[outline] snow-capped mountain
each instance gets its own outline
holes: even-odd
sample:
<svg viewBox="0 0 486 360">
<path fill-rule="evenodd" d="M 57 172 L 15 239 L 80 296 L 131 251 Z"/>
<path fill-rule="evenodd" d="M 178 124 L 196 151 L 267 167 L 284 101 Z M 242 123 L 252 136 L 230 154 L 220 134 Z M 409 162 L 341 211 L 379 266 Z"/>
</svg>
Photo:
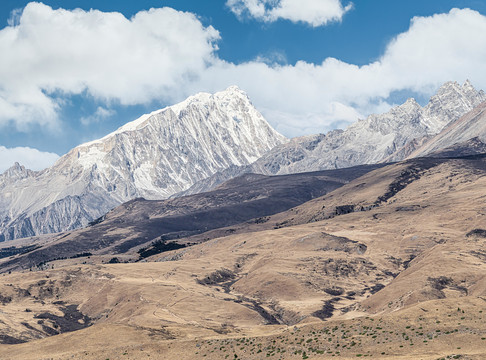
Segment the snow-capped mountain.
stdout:
<svg viewBox="0 0 486 360">
<path fill-rule="evenodd" d="M 143 116 L 101 139 L 80 145 L 59 159 L 52 167 L 40 172 L 33 172 L 17 164 L 0 175 L 0 240 L 68 230 L 80 227 L 101 216 L 115 206 L 131 199 L 141 197 L 148 199 L 163 199 L 188 188 L 195 183 L 231 166 L 244 166 L 253 162 L 274 147 L 288 140 L 271 128 L 260 113 L 254 108 L 246 94 L 234 86 L 215 94 L 201 93 L 191 97 L 181 103 Z"/>
<path fill-rule="evenodd" d="M 468 80 L 462 86 L 455 82 L 448 82 L 442 86 L 425 107 L 421 107 L 414 99 L 409 99 L 403 104 L 392 109 L 387 113 L 379 115 L 372 115 L 365 119 L 357 121 L 344 130 L 335 130 L 323 135 L 318 135 L 292 139 L 290 142 L 275 148 L 252 165 L 252 169 L 264 174 L 282 174 L 348 167 L 361 164 L 369 164 L 384 161 L 397 161 L 405 158 L 418 146 L 428 138 L 437 134 L 446 126 L 474 108 L 486 100 L 486 94 L 482 91 L 476 91 Z M 412 144 L 417 141 L 416 147 Z"/>
<path fill-rule="evenodd" d="M 198 183 L 182 194 L 188 194 L 208 190 L 228 179 L 241 174 L 250 172 L 268 175 L 275 175 L 349 167 L 357 165 L 397 161 L 405 159 L 448 125 L 451 124 L 486 100 L 484 91 L 477 91 L 467 80 L 463 85 L 453 82 L 445 83 L 423 108 L 413 99 L 409 99 L 402 105 L 392 108 L 389 112 L 379 115 L 371 115 L 350 125 L 344 130 L 333 130 L 326 134 L 319 134 L 295 138 L 274 148 L 253 164 L 238 168 L 232 167 Z"/>
</svg>

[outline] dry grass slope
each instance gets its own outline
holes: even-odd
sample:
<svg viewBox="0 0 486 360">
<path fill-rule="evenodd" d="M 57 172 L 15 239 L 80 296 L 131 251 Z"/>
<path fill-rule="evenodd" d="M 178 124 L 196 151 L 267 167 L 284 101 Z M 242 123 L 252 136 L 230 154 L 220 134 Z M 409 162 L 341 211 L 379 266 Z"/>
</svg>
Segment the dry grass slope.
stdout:
<svg viewBox="0 0 486 360">
<path fill-rule="evenodd" d="M 311 359 L 330 358 L 353 359 L 367 357 L 386 359 L 486 359 L 486 206 L 486 162 L 482 156 L 462 159 L 419 159 L 385 167 L 367 174 L 326 195 L 269 218 L 264 222 L 248 222 L 235 226 L 231 235 L 221 237 L 215 232 L 204 234 L 209 240 L 201 244 L 151 257 L 145 262 L 105 265 L 75 265 L 75 259 L 54 262 L 51 270 L 14 272 L 0 277 L 0 358 L 4 359 L 173 359 Z"/>
</svg>

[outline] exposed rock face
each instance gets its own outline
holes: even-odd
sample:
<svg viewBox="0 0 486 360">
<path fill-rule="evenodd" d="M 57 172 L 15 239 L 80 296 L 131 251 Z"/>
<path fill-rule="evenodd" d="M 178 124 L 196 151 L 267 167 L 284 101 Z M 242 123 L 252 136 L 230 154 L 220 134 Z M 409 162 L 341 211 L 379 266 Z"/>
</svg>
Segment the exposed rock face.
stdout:
<svg viewBox="0 0 486 360">
<path fill-rule="evenodd" d="M 460 154 L 468 150 L 470 154 L 483 152 L 486 141 L 486 101 L 462 117 L 457 121 L 450 124 L 439 133 L 424 144 L 411 154 L 412 157 L 429 156 L 434 153 L 446 150 L 450 153 L 455 151 Z"/>
<path fill-rule="evenodd" d="M 349 167 L 362 164 L 399 161 L 408 157 L 448 125 L 456 122 L 460 117 L 469 112 L 486 100 L 485 92 L 475 90 L 468 80 L 462 86 L 455 82 L 448 82 L 442 86 L 425 107 L 421 107 L 413 98 L 381 115 L 372 115 L 365 119 L 357 121 L 344 130 L 334 130 L 326 134 L 320 134 L 295 138 L 274 148 L 253 164 L 244 167 L 227 169 L 195 185 L 182 194 L 187 194 L 208 190 L 220 183 L 239 174 L 250 172 L 271 175 L 275 175 Z"/>
<path fill-rule="evenodd" d="M 387 113 L 380 115 L 371 115 L 366 119 L 357 121 L 344 130 L 338 130 L 332 131 L 325 135 L 318 135 L 292 139 L 292 141 L 275 148 L 252 165 L 253 172 L 260 172 L 266 174 L 282 174 L 336 168 L 348 167 L 360 164 L 375 163 L 383 161 L 398 161 L 403 159 L 414 149 L 413 142 L 417 142 L 416 146 L 420 146 L 422 139 L 431 137 L 439 133 L 444 127 L 453 122 L 486 100 L 486 96 L 483 91 L 476 91 L 468 81 L 462 86 L 455 82 L 448 82 L 442 86 L 425 107 L 421 107 L 414 99 L 409 99 L 403 104 L 392 109 Z M 404 152 L 406 146 L 410 148 Z"/>
<path fill-rule="evenodd" d="M 0 238 L 5 240 L 78 228 L 99 217 L 117 205 L 134 198 L 163 199 L 188 188 L 195 183 L 233 165 L 244 166 L 252 163 L 275 146 L 287 140 L 271 128 L 262 116 L 253 106 L 245 93 L 236 87 L 231 87 L 224 91 L 214 94 L 200 93 L 179 104 L 143 116 L 101 139 L 78 146 L 57 161 L 52 167 L 40 172 L 32 172 L 17 164 L 0 176 Z"/>
</svg>

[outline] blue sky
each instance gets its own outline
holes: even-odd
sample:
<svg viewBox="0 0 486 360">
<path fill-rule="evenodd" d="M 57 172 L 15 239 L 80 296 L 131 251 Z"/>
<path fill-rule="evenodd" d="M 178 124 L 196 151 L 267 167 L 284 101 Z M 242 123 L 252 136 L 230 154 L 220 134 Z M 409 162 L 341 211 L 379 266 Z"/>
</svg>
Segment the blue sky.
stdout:
<svg viewBox="0 0 486 360">
<path fill-rule="evenodd" d="M 231 0 L 48 1 L 37 3 L 15 0 L 3 0 L 0 4 L 0 147 L 0 172 L 16 160 L 36 170 L 46 166 L 76 145 L 103 136 L 142 114 L 182 100 L 198 91 L 216 92 L 232 84 L 239 85 L 274 127 L 288 137 L 326 131 L 349 123 L 374 112 L 382 112 L 414 95 L 423 103 L 445 81 L 453 80 L 461 82 L 469 78 L 477 88 L 486 88 L 486 2 L 477 0 L 436 0 L 418 1 L 362 0 L 353 2 L 336 0 Z"/>
</svg>

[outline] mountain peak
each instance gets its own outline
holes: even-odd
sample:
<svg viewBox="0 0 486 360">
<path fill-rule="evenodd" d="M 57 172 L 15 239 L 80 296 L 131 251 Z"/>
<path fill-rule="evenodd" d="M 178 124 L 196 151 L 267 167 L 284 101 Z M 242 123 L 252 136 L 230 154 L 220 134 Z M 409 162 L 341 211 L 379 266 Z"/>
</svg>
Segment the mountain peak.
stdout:
<svg viewBox="0 0 486 360">
<path fill-rule="evenodd" d="M 25 178 L 30 176 L 34 173 L 33 171 L 28 169 L 24 166 L 17 162 L 15 162 L 12 166 L 5 171 L 2 175 L 12 179 L 14 178 L 16 179 L 20 179 Z"/>
<path fill-rule="evenodd" d="M 236 92 L 238 93 L 245 94 L 246 96 L 246 92 L 242 90 L 239 86 L 235 85 L 231 85 L 223 91 L 222 92 L 232 93 Z"/>
<path fill-rule="evenodd" d="M 241 97 L 248 98 L 248 96 L 246 92 L 236 85 L 231 85 L 226 89 L 222 91 L 215 94 L 216 95 L 220 95 L 234 97 Z"/>
<path fill-rule="evenodd" d="M 80 145 L 61 158 L 54 166 L 41 173 L 36 173 L 22 184 L 32 189 L 42 188 L 43 192 L 16 191 L 16 180 L 8 182 L 9 186 L 5 191 L 15 194 L 4 201 L 7 207 L 15 203 L 15 211 L 8 212 L 0 210 L 0 233 L 8 239 L 55 231 L 69 230 L 86 224 L 99 217 L 118 204 L 139 197 L 150 199 L 163 199 L 187 189 L 194 184 L 232 166 L 244 166 L 252 163 L 277 145 L 286 142 L 285 138 L 270 126 L 241 89 L 234 86 L 215 94 L 199 93 L 180 103 L 142 116 L 101 139 Z"/>
<path fill-rule="evenodd" d="M 470 80 L 466 80 L 461 86 L 457 81 L 450 81 L 445 83 L 438 89 L 437 94 L 433 96 L 431 100 L 435 97 L 443 98 L 446 97 L 449 99 L 451 97 L 459 98 L 460 97 L 466 97 L 468 101 L 476 102 L 478 96 L 480 96 L 483 92 L 475 89 Z"/>
<path fill-rule="evenodd" d="M 456 81 L 448 81 L 446 82 L 440 86 L 437 92 L 440 92 L 442 88 L 443 89 L 456 88 L 460 87 L 459 83 Z"/>
<path fill-rule="evenodd" d="M 139 129 L 152 117 L 170 109 L 179 117 L 180 112 L 192 105 L 202 104 L 206 104 L 212 100 L 217 99 L 224 99 L 222 103 L 229 103 L 225 100 L 234 99 L 243 99 L 250 104 L 252 104 L 246 92 L 241 89 L 236 85 L 233 85 L 222 91 L 213 94 L 206 92 L 200 92 L 194 95 L 190 96 L 186 99 L 180 102 L 141 116 L 135 120 L 129 122 L 119 128 L 113 132 L 100 139 L 95 140 L 79 145 L 84 147 L 99 143 L 117 134 L 132 131 Z"/>
<path fill-rule="evenodd" d="M 484 93 L 475 89 L 469 80 L 466 80 L 462 86 L 456 81 L 447 82 L 439 88 L 436 95 L 432 96 L 429 103 L 426 107 L 426 111 L 434 113 L 442 128 L 450 122 L 452 118 L 456 119 L 486 100 Z M 439 131 L 442 129 L 434 129 Z"/>
<path fill-rule="evenodd" d="M 404 104 L 403 104 L 398 107 L 405 108 L 421 108 L 420 104 L 416 101 L 416 99 L 412 97 L 407 99 Z"/>
<path fill-rule="evenodd" d="M 466 80 L 462 86 L 463 89 L 471 89 L 471 88 L 475 90 L 474 86 L 472 84 L 469 79 L 466 79 Z"/>
<path fill-rule="evenodd" d="M 16 162 L 6 171 L 15 172 L 22 172 L 26 170 L 26 168 L 18 162 Z"/>
</svg>

